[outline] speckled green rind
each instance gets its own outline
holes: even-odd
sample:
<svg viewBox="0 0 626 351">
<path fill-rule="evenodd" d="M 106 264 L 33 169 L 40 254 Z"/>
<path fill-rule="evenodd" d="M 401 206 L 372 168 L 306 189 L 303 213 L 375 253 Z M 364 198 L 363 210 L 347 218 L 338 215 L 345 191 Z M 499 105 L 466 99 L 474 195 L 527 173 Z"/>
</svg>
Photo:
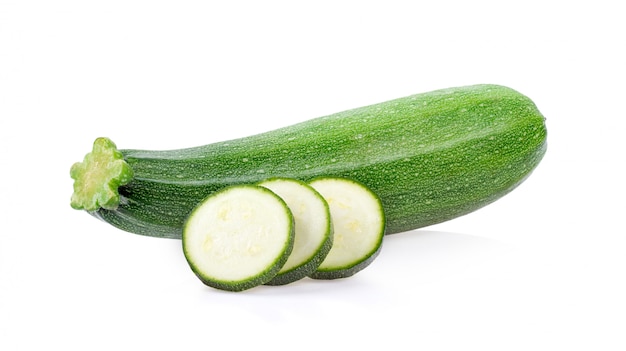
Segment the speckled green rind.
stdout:
<svg viewBox="0 0 626 351">
<path fill-rule="evenodd" d="M 184 221 L 195 205 L 208 195 L 228 185 L 259 182 L 270 177 L 287 177 L 307 181 L 318 176 L 330 176 L 352 178 L 364 184 L 381 198 L 387 219 L 387 234 L 402 232 L 446 221 L 476 210 L 502 197 L 523 182 L 542 159 L 547 147 L 547 133 L 543 116 L 529 98 L 507 87 L 492 85 L 477 85 L 440 90 L 406 97 L 310 120 L 284 128 L 249 137 L 187 149 L 163 151 L 121 150 L 134 172 L 133 181 L 119 188 L 120 204 L 115 210 L 99 209 L 94 215 L 121 229 L 138 234 L 161 237 L 180 238 Z"/>
<path fill-rule="evenodd" d="M 218 196 L 228 196 L 228 192 L 232 190 L 245 189 L 265 194 L 273 199 L 280 204 L 283 210 L 282 214 L 288 219 L 289 227 L 285 229 L 287 239 L 284 244 L 280 253 L 276 256 L 274 261 L 261 269 L 256 275 L 247 277 L 245 279 L 229 280 L 217 279 L 207 274 L 190 253 L 191 252 L 186 237 L 188 234 L 186 226 L 183 231 L 182 238 L 183 253 L 191 269 L 202 283 L 210 287 L 226 291 L 239 292 L 253 288 L 266 283 L 274 277 L 286 262 L 293 248 L 295 227 L 293 217 L 286 203 L 279 197 L 269 190 L 263 187 L 252 185 L 237 185 L 228 187 L 214 193 L 208 197 L 193 210 L 189 217 L 192 218 L 201 207 L 207 202 L 211 201 Z M 282 232 L 277 234 L 284 235 Z"/>
<path fill-rule="evenodd" d="M 374 261 L 381 251 L 382 245 L 379 245 L 376 251 L 375 251 L 357 264 L 352 265 L 344 267 L 337 267 L 333 269 L 322 270 L 318 270 L 312 273 L 309 277 L 313 279 L 322 280 L 330 280 L 346 278 L 350 277 L 361 271 L 371 264 Z"/>
</svg>

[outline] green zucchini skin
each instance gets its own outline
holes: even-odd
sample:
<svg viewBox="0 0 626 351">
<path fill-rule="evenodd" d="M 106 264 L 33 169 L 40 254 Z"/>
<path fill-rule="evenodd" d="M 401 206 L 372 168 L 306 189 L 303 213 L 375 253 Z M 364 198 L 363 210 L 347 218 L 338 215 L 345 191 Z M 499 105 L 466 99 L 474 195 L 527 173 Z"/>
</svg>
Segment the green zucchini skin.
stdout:
<svg viewBox="0 0 626 351">
<path fill-rule="evenodd" d="M 386 214 L 386 233 L 390 234 L 407 231 L 443 222 L 472 212 L 504 196 L 525 180 L 540 162 L 546 152 L 547 134 L 544 117 L 529 98 L 510 88 L 496 85 L 473 85 L 423 93 L 329 115 L 253 136 L 186 149 L 157 151 L 143 150 L 120 150 L 135 175 L 130 182 L 119 187 L 120 203 L 116 209 L 99 209 L 91 214 L 125 231 L 156 237 L 180 238 L 185 219 L 196 205 L 210 194 L 230 185 L 259 182 L 270 177 L 284 177 L 307 181 L 321 176 L 350 178 L 364 184 L 380 197 Z"/>
</svg>

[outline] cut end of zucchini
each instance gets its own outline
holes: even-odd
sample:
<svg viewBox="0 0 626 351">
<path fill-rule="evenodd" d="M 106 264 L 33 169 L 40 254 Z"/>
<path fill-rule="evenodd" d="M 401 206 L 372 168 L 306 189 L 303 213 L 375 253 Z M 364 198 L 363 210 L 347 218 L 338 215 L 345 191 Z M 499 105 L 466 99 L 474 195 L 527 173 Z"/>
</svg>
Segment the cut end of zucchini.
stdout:
<svg viewBox="0 0 626 351">
<path fill-rule="evenodd" d="M 71 177 L 74 181 L 73 187 L 74 191 L 71 198 L 71 207 L 78 210 L 96 211 L 101 208 L 113 210 L 120 204 L 120 196 L 117 188 L 128 183 L 133 179 L 133 172 L 130 166 L 126 162 L 122 154 L 111 140 L 107 138 L 102 137 L 95 139 L 92 151 L 85 156 L 83 162 L 77 162 L 71 168 L 70 173 Z"/>
<path fill-rule="evenodd" d="M 258 186 L 240 185 L 228 188 L 210 196 L 193 211 L 186 222 L 183 233 L 183 250 L 190 267 L 204 284 L 218 289 L 232 291 L 242 291 L 266 283 L 275 276 L 285 263 L 293 248 L 294 234 L 293 218 L 289 209 L 283 200 L 268 189 Z"/>
</svg>

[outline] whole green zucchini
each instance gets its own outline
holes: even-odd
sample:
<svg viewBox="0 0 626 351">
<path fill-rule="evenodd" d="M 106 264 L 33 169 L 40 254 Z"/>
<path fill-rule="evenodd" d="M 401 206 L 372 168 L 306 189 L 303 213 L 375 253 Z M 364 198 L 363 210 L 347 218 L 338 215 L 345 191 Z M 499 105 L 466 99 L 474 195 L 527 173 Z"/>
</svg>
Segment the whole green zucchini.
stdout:
<svg viewBox="0 0 626 351">
<path fill-rule="evenodd" d="M 305 181 L 322 176 L 351 178 L 364 184 L 380 197 L 387 219 L 386 234 L 402 232 L 442 222 L 474 211 L 505 195 L 526 179 L 542 158 L 546 150 L 546 132 L 545 119 L 530 99 L 510 88 L 494 85 L 475 85 L 433 91 L 329 115 L 253 136 L 184 149 L 159 151 L 137 150 L 118 150 L 109 139 L 99 138 L 85 160 L 72 166 L 71 175 L 75 180 L 72 207 L 85 210 L 116 227 L 129 232 L 158 237 L 180 238 L 185 220 L 197 204 L 210 194 L 229 185 L 258 182 L 271 177 L 293 178 Z"/>
</svg>

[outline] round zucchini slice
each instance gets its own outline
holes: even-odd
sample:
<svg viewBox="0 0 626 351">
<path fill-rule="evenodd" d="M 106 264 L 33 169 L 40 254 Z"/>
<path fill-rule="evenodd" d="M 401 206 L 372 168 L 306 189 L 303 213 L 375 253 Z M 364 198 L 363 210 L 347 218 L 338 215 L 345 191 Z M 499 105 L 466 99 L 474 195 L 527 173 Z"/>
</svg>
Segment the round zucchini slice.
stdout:
<svg viewBox="0 0 626 351">
<path fill-rule="evenodd" d="M 350 179 L 326 177 L 312 180 L 309 184 L 324 197 L 329 206 L 334 229 L 333 245 L 326 258 L 310 277 L 317 279 L 333 279 L 349 277 L 362 270 L 370 264 L 380 252 L 385 231 L 385 217 L 382 205 L 379 197 L 363 184 Z"/>
<path fill-rule="evenodd" d="M 270 189 L 286 202 L 294 217 L 295 225 L 295 239 L 293 249 L 286 263 L 274 278 L 267 283 L 267 285 L 284 285 L 306 277 L 315 271 L 326 257 L 332 246 L 332 227 L 329 207 L 323 197 L 309 185 L 301 181 L 288 178 L 271 178 L 259 184 Z"/>
<path fill-rule="evenodd" d="M 294 221 L 291 212 L 283 200 L 267 188 L 254 185 L 236 185 L 224 189 L 209 196 L 192 211 L 185 224 L 182 237 L 184 255 L 192 270 L 204 284 L 219 289 L 231 291 L 242 291 L 266 283 L 274 277 L 286 262 L 293 248 L 294 236 Z"/>
</svg>

